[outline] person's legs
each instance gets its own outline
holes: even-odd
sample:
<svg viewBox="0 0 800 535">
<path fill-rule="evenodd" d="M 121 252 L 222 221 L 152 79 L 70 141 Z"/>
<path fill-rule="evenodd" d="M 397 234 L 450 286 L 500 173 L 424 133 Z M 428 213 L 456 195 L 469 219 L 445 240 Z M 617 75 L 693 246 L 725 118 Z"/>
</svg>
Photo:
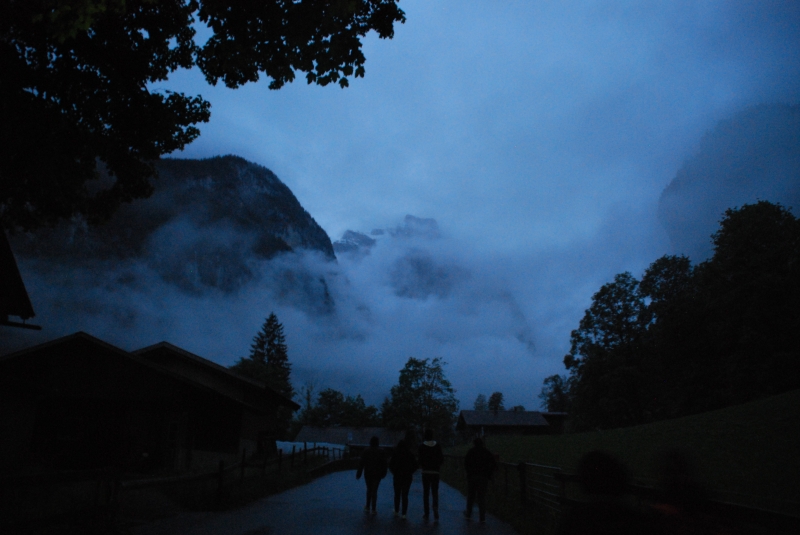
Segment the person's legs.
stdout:
<svg viewBox="0 0 800 535">
<path fill-rule="evenodd" d="M 401 479 L 394 475 L 393 479 L 394 501 L 394 512 L 397 514 L 400 510 L 400 505 L 402 490 L 402 483 Z"/>
<path fill-rule="evenodd" d="M 431 484 L 432 506 L 435 520 L 439 518 L 438 509 L 438 498 L 439 478 L 439 474 L 431 474 Z"/>
<path fill-rule="evenodd" d="M 378 488 L 380 483 L 380 479 L 374 479 L 371 489 L 372 492 L 371 497 L 371 509 L 373 513 L 376 512 L 377 498 Z"/>
<path fill-rule="evenodd" d="M 476 495 L 479 512 L 479 516 L 480 522 L 485 522 L 486 511 L 485 502 L 486 493 L 488 485 L 488 481 L 480 481 L 475 485 L 476 489 Z M 471 507 L 470 510 L 471 513 Z"/>
<path fill-rule="evenodd" d="M 429 514 L 429 498 L 431 487 L 431 474 L 422 474 L 423 494 L 424 517 L 428 518 Z"/>
<path fill-rule="evenodd" d="M 367 504 L 365 508 L 375 511 L 377 498 L 377 490 L 380 479 L 376 480 L 371 478 L 366 480 L 367 492 Z"/>
<path fill-rule="evenodd" d="M 476 491 L 476 485 L 472 479 L 468 479 L 468 488 L 465 515 L 468 518 L 470 518 L 472 514 Z"/>
<path fill-rule="evenodd" d="M 410 489 L 412 482 L 412 478 L 407 478 L 407 480 L 403 481 L 401 489 L 402 509 L 402 514 L 404 517 L 407 513 L 408 505 L 408 497 Z"/>
</svg>

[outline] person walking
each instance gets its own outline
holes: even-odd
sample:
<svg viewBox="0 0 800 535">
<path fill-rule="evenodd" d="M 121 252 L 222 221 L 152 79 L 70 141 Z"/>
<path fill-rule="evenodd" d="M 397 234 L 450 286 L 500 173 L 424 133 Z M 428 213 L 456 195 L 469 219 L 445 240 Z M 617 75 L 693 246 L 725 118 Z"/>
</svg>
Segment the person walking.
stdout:
<svg viewBox="0 0 800 535">
<path fill-rule="evenodd" d="M 441 445 L 433 439 L 433 431 L 430 429 L 426 429 L 424 435 L 424 439 L 423 443 L 419 445 L 418 454 L 419 465 L 422 473 L 423 495 L 424 513 L 423 517 L 427 520 L 430 516 L 429 495 L 431 499 L 434 518 L 437 522 L 439 518 L 438 507 L 438 493 L 440 473 L 440 468 L 444 461 Z"/>
<path fill-rule="evenodd" d="M 418 464 L 414 456 L 409 449 L 405 440 L 401 439 L 398 443 L 392 455 L 389 466 L 389 469 L 393 475 L 394 497 L 394 510 L 395 516 L 399 515 L 404 519 L 406 518 L 408 506 L 408 496 L 413 477 L 413 473 L 417 470 Z M 402 512 L 400 510 L 402 502 Z"/>
<path fill-rule="evenodd" d="M 384 453 L 379 447 L 379 440 L 377 436 L 373 436 L 370 440 L 370 446 L 363 452 L 356 475 L 356 479 L 360 479 L 363 472 L 366 485 L 366 504 L 363 511 L 376 514 L 377 491 L 381 480 L 386 476 L 388 467 L 386 457 Z"/>
<path fill-rule="evenodd" d="M 467 519 L 471 519 L 473 510 L 473 504 L 477 501 L 480 522 L 485 523 L 486 508 L 485 503 L 485 497 L 489 482 L 497 466 L 494 456 L 485 446 L 483 441 L 480 437 L 476 437 L 473 442 L 473 446 L 465 456 L 464 465 L 467 476 L 468 495 L 464 515 Z"/>
</svg>

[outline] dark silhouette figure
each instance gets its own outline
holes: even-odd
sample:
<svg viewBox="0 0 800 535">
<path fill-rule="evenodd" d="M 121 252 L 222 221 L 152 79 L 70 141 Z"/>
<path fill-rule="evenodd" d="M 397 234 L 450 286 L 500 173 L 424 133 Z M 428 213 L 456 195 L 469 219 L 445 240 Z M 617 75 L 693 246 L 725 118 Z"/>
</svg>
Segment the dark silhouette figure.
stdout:
<svg viewBox="0 0 800 535">
<path fill-rule="evenodd" d="M 381 480 L 386 476 L 388 467 L 385 454 L 379 447 L 379 441 L 378 437 L 374 436 L 370 439 L 370 445 L 362 454 L 356 475 L 356 479 L 360 479 L 363 472 L 367 490 L 366 495 L 366 503 L 364 511 L 376 514 L 377 491 Z"/>
<path fill-rule="evenodd" d="M 413 473 L 417 470 L 418 464 L 414 456 L 409 449 L 405 440 L 400 440 L 397 445 L 391 458 L 389 468 L 393 475 L 394 497 L 394 509 L 395 515 L 401 514 L 402 518 L 406 518 L 408 506 L 408 496 L 413 477 Z M 402 512 L 400 508 L 402 502 Z"/>
<path fill-rule="evenodd" d="M 628 478 L 624 466 L 614 457 L 604 451 L 592 451 L 583 456 L 579 463 L 577 472 L 581 489 L 585 496 L 585 500 L 567 510 L 563 516 L 557 532 L 560 535 L 622 535 L 652 533 L 632 506 L 624 500 L 628 485 Z"/>
<path fill-rule="evenodd" d="M 676 448 L 663 452 L 657 459 L 657 466 L 660 478 L 661 498 L 653 506 L 660 533 L 667 535 L 719 535 L 730 533 L 709 513 L 708 498 L 705 490 L 697 480 L 695 467 L 688 455 Z"/>
<path fill-rule="evenodd" d="M 483 441 L 480 437 L 476 437 L 473 442 L 473 446 L 465 456 L 464 465 L 467 476 L 468 491 L 466 507 L 464 514 L 467 519 L 472 518 L 473 504 L 477 501 L 480 522 L 484 524 L 486 511 L 485 504 L 485 498 L 488 485 L 497 466 L 494 456 L 485 446 Z"/>
<path fill-rule="evenodd" d="M 444 461 L 441 445 L 433 439 L 433 433 L 431 429 L 427 429 L 424 434 L 424 439 L 423 443 L 419 445 L 418 452 L 419 465 L 421 469 L 422 476 L 423 490 L 424 518 L 428 520 L 430 513 L 429 497 L 431 498 L 433 513 L 435 521 L 439 519 L 438 506 L 438 493 L 440 474 L 440 468 Z"/>
</svg>

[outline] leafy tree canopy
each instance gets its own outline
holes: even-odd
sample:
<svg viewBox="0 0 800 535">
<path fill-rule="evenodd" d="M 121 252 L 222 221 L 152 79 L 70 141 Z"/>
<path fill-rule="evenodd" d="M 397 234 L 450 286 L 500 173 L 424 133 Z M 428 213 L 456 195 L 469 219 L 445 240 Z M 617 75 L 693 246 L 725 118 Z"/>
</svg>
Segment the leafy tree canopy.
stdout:
<svg viewBox="0 0 800 535">
<path fill-rule="evenodd" d="M 479 394 L 476 398 L 474 405 L 474 410 L 479 411 L 488 410 L 488 403 L 485 395 Z"/>
<path fill-rule="evenodd" d="M 366 405 L 360 394 L 354 397 L 342 393 L 333 389 L 328 388 L 319 393 L 315 404 L 305 408 L 299 416 L 300 424 L 322 427 L 368 427 L 380 425 L 380 417 L 378 409 L 374 406 Z"/>
<path fill-rule="evenodd" d="M 567 378 L 556 374 L 548 377 L 544 379 L 544 385 L 539 396 L 542 401 L 541 407 L 549 412 L 567 412 L 569 405 L 569 388 Z"/>
<path fill-rule="evenodd" d="M 395 429 L 408 429 L 420 433 L 427 428 L 433 429 L 437 437 L 444 439 L 452 436 L 459 404 L 455 396 L 455 391 L 444 373 L 445 362 L 441 358 L 427 359 L 418 359 L 411 357 L 400 372 L 398 384 L 392 387 L 390 395 L 382 405 L 382 414 L 385 425 Z"/>
<path fill-rule="evenodd" d="M 208 121 L 211 107 L 201 97 L 153 89 L 177 69 L 198 67 L 211 85 L 220 81 L 232 89 L 266 76 L 275 90 L 294 80 L 296 71 L 304 73 L 308 83 L 349 85 L 349 77 L 363 77 L 365 60 L 360 41 L 372 29 L 382 38 L 393 38 L 394 24 L 406 19 L 394 0 L 0 0 L 0 145 L 5 149 L 0 164 L 0 222 L 4 227 L 30 229 L 79 214 L 94 222 L 106 220 L 121 203 L 151 195 L 154 159 L 184 147 L 200 134 L 195 124 Z M 197 22 L 206 25 L 212 34 L 202 45 L 195 40 Z"/>
<path fill-rule="evenodd" d="M 639 283 L 630 273 L 619 274 L 592 297 L 592 304 L 571 337 L 571 351 L 563 361 L 571 376 L 566 382 L 557 376 L 547 377 L 541 396 L 547 407 L 560 405 L 566 396 L 574 429 L 608 428 L 685 415 L 734 404 L 800 387 L 800 253 L 800 221 L 781 205 L 762 201 L 726 211 L 718 231 L 713 236 L 714 256 L 694 268 L 687 257 L 665 256 L 650 264 Z"/>
</svg>

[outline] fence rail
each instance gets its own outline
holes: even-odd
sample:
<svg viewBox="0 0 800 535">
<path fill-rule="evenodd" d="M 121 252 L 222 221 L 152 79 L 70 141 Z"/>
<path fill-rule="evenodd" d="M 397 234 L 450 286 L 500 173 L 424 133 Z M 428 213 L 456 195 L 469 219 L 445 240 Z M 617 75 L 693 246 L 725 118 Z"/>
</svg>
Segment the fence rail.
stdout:
<svg viewBox="0 0 800 535">
<path fill-rule="evenodd" d="M 307 465 L 312 458 L 322 458 L 329 461 L 340 460 L 345 456 L 341 451 L 324 446 L 305 447 L 284 452 L 280 449 L 275 457 L 248 458 L 247 451 L 242 451 L 241 459 L 234 463 L 219 462 L 216 470 L 194 473 L 132 478 L 111 467 L 79 471 L 59 472 L 44 474 L 0 477 L 0 533 L 3 525 L 79 513 L 85 516 L 100 518 L 109 523 L 124 504 L 127 495 L 162 489 L 192 488 L 196 494 L 206 496 L 209 504 L 221 503 L 224 497 L 237 485 L 241 486 L 245 481 L 262 480 L 269 476 L 299 469 L 307 470 Z"/>
</svg>

